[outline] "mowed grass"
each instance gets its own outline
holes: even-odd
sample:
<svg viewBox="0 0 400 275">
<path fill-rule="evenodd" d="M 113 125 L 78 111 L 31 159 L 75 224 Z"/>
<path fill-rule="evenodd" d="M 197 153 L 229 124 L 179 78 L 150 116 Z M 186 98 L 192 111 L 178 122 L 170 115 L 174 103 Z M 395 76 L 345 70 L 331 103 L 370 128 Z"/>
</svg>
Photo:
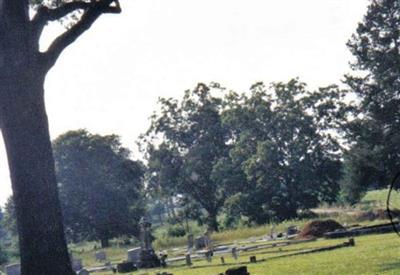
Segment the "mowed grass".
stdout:
<svg viewBox="0 0 400 275">
<path fill-rule="evenodd" d="M 239 259 L 235 260 L 229 255 L 225 255 L 225 266 L 220 263 L 220 256 L 215 256 L 211 264 L 204 260 L 194 261 L 192 267 L 186 267 L 183 262 L 178 262 L 175 267 L 171 266 L 165 269 L 157 269 L 141 270 L 131 274 L 145 274 L 152 275 L 158 272 L 169 272 L 175 275 L 216 275 L 220 273 L 224 273 L 227 268 L 246 264 L 251 275 L 274 274 L 358 274 L 400 274 L 400 239 L 395 233 L 387 234 L 362 236 L 355 238 L 356 243 L 355 247 L 346 247 L 335 250 L 301 255 L 287 256 L 309 248 L 316 248 L 343 243 L 348 239 L 322 240 L 279 248 L 273 248 L 250 252 L 245 252 L 241 253 Z M 252 264 L 249 263 L 249 257 L 254 255 L 257 257 L 258 263 Z M 101 275 L 111 275 L 111 272 L 95 273 Z"/>
</svg>

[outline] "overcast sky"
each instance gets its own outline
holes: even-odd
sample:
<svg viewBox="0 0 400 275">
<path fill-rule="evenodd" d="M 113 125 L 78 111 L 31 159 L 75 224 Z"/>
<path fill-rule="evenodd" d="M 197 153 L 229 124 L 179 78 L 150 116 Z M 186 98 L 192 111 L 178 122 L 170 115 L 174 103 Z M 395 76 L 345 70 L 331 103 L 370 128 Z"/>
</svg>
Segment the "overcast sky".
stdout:
<svg viewBox="0 0 400 275">
<path fill-rule="evenodd" d="M 184 90 L 192 88 L 199 82 L 208 83 L 215 80 L 230 89 L 245 91 L 255 82 L 286 81 L 294 77 L 298 77 L 312 87 L 324 86 L 340 82 L 344 73 L 348 72 L 351 56 L 345 45 L 366 11 L 368 0 L 201 0 L 120 0 L 123 10 L 121 15 L 105 15 L 96 22 L 93 27 L 65 51 L 46 79 L 46 99 L 52 139 L 70 129 L 87 128 L 91 133 L 109 134 L 114 133 L 121 136 L 124 145 L 134 150 L 136 137 L 145 131 L 149 124 L 148 118 L 155 109 L 158 97 L 181 97 Z M 4 204 L 11 191 L 7 162 L 2 142 L 0 142 L 0 205 Z M 45 48 L 53 34 L 51 29 L 43 40 L 42 48 Z"/>
</svg>

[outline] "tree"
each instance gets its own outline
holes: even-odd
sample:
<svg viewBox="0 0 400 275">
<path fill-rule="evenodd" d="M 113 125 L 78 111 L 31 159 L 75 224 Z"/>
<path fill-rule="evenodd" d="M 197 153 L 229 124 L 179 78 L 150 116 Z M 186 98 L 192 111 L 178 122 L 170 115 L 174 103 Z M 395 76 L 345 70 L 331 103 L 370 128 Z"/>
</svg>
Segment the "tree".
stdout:
<svg viewBox="0 0 400 275">
<path fill-rule="evenodd" d="M 350 86 L 350 91 L 358 96 L 359 103 L 358 108 L 354 110 L 353 115 L 354 119 L 347 125 L 347 137 L 351 148 L 345 153 L 345 175 L 342 185 L 345 198 L 349 201 L 354 203 L 361 197 L 361 193 L 372 187 L 386 187 L 394 177 L 400 164 L 400 115 L 400 57 L 399 53 L 400 33 L 400 2 L 395 0 L 372 1 L 363 20 L 358 26 L 357 30 L 348 43 L 348 47 L 356 59 L 352 67 L 355 75 L 348 75 L 345 82 Z"/>
<path fill-rule="evenodd" d="M 167 144 L 163 143 L 156 148 L 150 144 L 147 148 L 147 152 L 148 160 L 147 158 L 146 182 L 147 180 L 146 192 L 149 200 L 162 202 L 163 206 L 170 218 L 176 218 L 175 208 L 173 203 L 174 197 L 179 194 L 176 183 L 179 179 L 179 175 L 182 163 L 181 155 L 176 150 L 169 148 Z"/>
<path fill-rule="evenodd" d="M 313 208 L 321 201 L 334 201 L 338 190 L 338 180 L 340 176 L 339 145 L 324 131 L 329 129 L 328 117 L 334 116 L 337 111 L 322 94 L 328 90 L 324 89 L 314 93 L 307 92 L 305 84 L 296 80 L 292 80 L 287 83 L 273 83 L 268 90 L 263 83 L 257 83 L 252 86 L 250 95 L 232 93 L 226 97 L 227 107 L 223 115 L 224 122 L 231 130 L 231 141 L 233 145 L 229 154 L 233 168 L 231 174 L 235 175 L 235 170 L 241 170 L 247 181 L 247 185 L 229 200 L 229 204 L 234 206 L 234 214 L 240 212 L 257 223 L 263 223 L 267 221 L 288 219 L 296 217 L 297 210 Z M 333 92 L 330 96 L 338 94 Z"/>
<path fill-rule="evenodd" d="M 139 231 L 138 222 L 143 215 L 144 209 L 142 196 L 144 167 L 140 162 L 129 160 L 129 150 L 121 146 L 118 136 L 113 135 L 105 136 L 93 135 L 84 130 L 70 131 L 58 137 L 53 144 L 57 178 L 60 191 L 60 196 L 67 235 L 74 241 L 91 240 L 100 240 L 102 247 L 108 247 L 108 239 L 124 235 L 133 235 L 138 236 Z"/>
<path fill-rule="evenodd" d="M 181 103 L 173 99 L 161 99 L 161 112 L 152 117 L 151 125 L 146 134 L 142 137 L 142 141 L 148 149 L 147 159 L 175 159 L 175 163 L 161 162 L 158 168 L 154 169 L 153 174 L 161 179 L 163 174 L 167 175 L 164 171 L 175 172 L 163 182 L 168 182 L 175 186 L 175 190 L 192 198 L 200 204 L 208 212 L 208 224 L 211 229 L 218 230 L 217 217 L 218 212 L 222 206 L 227 195 L 226 190 L 220 183 L 215 181 L 212 176 L 214 165 L 227 153 L 226 146 L 226 133 L 222 125 L 220 116 L 221 108 L 221 99 L 213 97 L 208 86 L 199 83 L 193 91 L 186 91 Z M 162 144 L 157 151 L 153 149 L 159 144 L 161 138 Z M 171 170 L 167 168 L 172 165 L 180 165 Z M 155 161 L 151 161 L 150 170 L 152 168 Z M 158 157 L 153 156 L 157 153 Z"/>
<path fill-rule="evenodd" d="M 73 42 L 83 33 L 104 13 L 120 13 L 118 0 L 71 1 L 53 0 L 48 1 L 36 0 L 0 0 L 0 69 L 1 73 L 0 86 L 0 125 L 6 148 L 17 215 L 20 244 L 22 274 L 73 274 L 70 263 L 63 230 L 61 212 L 58 197 L 50 139 L 44 101 L 44 91 L 43 86 L 46 74 L 55 63 L 64 49 Z M 76 13 L 76 19 L 68 29 L 53 41 L 48 49 L 44 52 L 39 51 L 39 39 L 44 28 L 48 22 L 55 21 L 63 18 L 72 13 Z"/>
</svg>

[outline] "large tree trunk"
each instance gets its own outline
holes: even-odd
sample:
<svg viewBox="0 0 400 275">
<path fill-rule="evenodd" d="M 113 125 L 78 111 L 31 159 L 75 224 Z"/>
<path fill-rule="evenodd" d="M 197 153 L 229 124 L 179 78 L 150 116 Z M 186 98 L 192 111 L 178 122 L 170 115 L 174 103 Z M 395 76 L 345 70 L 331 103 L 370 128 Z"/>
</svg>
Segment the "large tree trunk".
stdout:
<svg viewBox="0 0 400 275">
<path fill-rule="evenodd" d="M 8 79 L 0 81 L 0 122 L 7 153 L 17 216 L 21 261 L 22 275 L 69 275 L 74 274 L 71 268 L 63 227 L 61 211 L 56 182 L 54 163 L 44 103 L 43 86 L 45 73 L 40 73 L 39 68 L 32 67 L 28 68 L 21 66 L 20 70 L 8 75 Z"/>
</svg>

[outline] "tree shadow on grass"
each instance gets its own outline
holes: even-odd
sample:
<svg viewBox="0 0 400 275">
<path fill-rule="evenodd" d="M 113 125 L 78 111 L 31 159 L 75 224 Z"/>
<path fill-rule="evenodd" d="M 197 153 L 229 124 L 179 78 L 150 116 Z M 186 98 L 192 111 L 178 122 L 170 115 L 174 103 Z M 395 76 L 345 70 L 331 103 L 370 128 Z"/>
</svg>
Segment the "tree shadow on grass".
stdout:
<svg viewBox="0 0 400 275">
<path fill-rule="evenodd" d="M 385 271 L 396 270 L 400 270 L 400 260 L 398 261 L 389 263 L 381 264 L 379 265 L 380 269 L 380 271 Z"/>
</svg>

